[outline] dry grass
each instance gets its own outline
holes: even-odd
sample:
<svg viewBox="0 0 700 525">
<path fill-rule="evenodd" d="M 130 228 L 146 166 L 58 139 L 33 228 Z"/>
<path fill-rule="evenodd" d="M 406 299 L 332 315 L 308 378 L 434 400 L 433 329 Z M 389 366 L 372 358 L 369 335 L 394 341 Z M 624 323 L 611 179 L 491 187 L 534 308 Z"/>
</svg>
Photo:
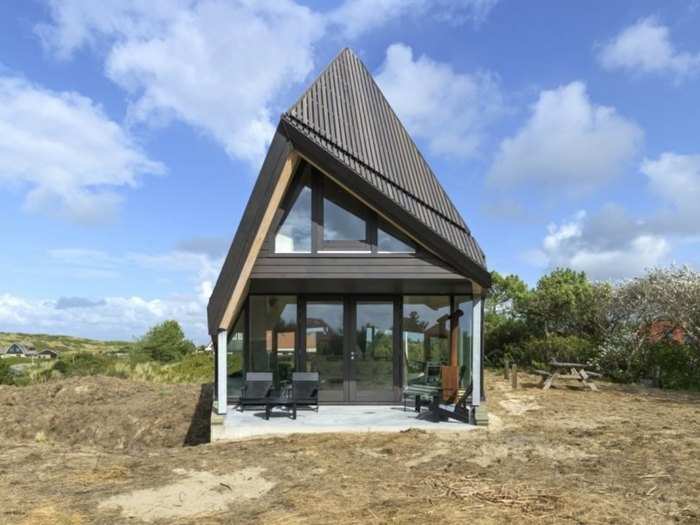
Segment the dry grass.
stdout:
<svg viewBox="0 0 700 525">
<path fill-rule="evenodd" d="M 501 379 L 489 373 L 487 380 L 492 423 L 489 429 L 459 434 L 412 431 L 394 434 L 303 435 L 181 448 L 200 387 L 167 387 L 122 381 L 84 379 L 87 389 L 100 385 L 98 399 L 75 390 L 79 383 L 66 383 L 66 390 L 37 390 L 41 385 L 16 391 L 39 397 L 55 392 L 54 401 L 43 409 L 41 402 L 22 413 L 5 409 L 9 398 L 16 404 L 22 401 L 7 389 L 0 389 L 0 430 L 6 441 L 0 452 L 0 523 L 119 523 L 127 520 L 119 509 L 100 508 L 100 503 L 126 495 L 155 493 L 182 480 L 182 469 L 224 476 L 256 467 L 275 488 L 259 499 L 237 500 L 225 509 L 189 517 L 186 512 L 174 523 L 399 523 L 421 521 L 449 523 L 700 523 L 700 395 L 603 384 L 599 393 L 565 389 L 538 391 L 534 379 L 521 378 L 523 387 L 515 392 Z M 69 433 L 56 426 L 81 421 L 89 428 Z M 8 423 L 19 433 L 3 432 Z M 45 439 L 33 439 L 41 431 Z"/>
</svg>

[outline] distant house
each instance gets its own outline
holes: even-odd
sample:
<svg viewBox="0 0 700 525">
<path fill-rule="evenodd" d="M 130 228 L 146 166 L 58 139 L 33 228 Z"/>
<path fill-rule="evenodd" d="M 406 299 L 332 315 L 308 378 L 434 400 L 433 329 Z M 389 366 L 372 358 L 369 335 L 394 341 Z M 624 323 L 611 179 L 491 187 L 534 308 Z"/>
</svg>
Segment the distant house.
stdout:
<svg viewBox="0 0 700 525">
<path fill-rule="evenodd" d="M 646 329 L 648 341 L 652 343 L 667 342 L 671 342 L 679 344 L 686 344 L 688 338 L 683 327 L 679 326 L 671 321 L 665 320 L 659 320 L 650 324 Z"/>
<path fill-rule="evenodd" d="M 0 356 L 0 357 L 4 358 L 15 357 L 33 357 L 38 356 L 34 346 L 28 343 L 12 343 Z"/>
<path fill-rule="evenodd" d="M 58 353 L 56 351 L 48 349 L 46 349 L 41 351 L 36 354 L 37 357 L 43 359 L 54 359 L 58 357 Z"/>
</svg>

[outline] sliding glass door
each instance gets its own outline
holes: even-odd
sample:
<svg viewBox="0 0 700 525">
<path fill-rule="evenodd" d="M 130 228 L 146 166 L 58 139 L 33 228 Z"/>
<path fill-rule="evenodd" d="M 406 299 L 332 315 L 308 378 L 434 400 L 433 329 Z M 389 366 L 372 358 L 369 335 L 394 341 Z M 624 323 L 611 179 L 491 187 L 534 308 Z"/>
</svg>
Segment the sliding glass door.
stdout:
<svg viewBox="0 0 700 525">
<path fill-rule="evenodd" d="M 395 360 L 394 343 L 395 325 L 393 300 L 356 300 L 353 305 L 354 328 L 352 336 L 349 359 L 350 364 L 349 391 L 350 401 L 363 402 L 389 402 L 394 400 L 394 364 Z"/>
<path fill-rule="evenodd" d="M 346 321 L 344 300 L 340 299 L 323 300 L 311 300 L 306 302 L 305 337 L 306 342 L 305 357 L 307 370 L 319 372 L 321 384 L 319 395 L 319 401 L 336 402 L 346 401 L 346 380 L 345 329 Z"/>
<path fill-rule="evenodd" d="M 304 361 L 306 370 L 319 372 L 321 383 L 320 400 L 327 402 L 395 402 L 396 392 L 394 386 L 399 381 L 395 377 L 395 362 L 398 356 L 396 351 L 395 336 L 397 332 L 394 299 L 365 299 L 345 296 L 337 298 L 308 298 L 304 303 L 305 342 Z"/>
</svg>

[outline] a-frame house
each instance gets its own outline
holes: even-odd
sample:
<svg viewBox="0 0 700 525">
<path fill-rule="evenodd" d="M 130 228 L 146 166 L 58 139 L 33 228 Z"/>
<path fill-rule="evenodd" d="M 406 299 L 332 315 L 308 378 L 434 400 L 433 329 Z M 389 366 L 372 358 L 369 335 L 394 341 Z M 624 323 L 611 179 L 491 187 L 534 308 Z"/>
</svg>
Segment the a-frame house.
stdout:
<svg viewBox="0 0 700 525">
<path fill-rule="evenodd" d="M 483 299 L 491 283 L 483 253 L 461 216 L 363 64 L 352 51 L 345 49 L 335 58 L 294 105 L 283 114 L 208 305 L 208 327 L 217 349 L 215 403 L 219 415 L 235 404 L 245 372 L 272 372 L 276 386 L 287 382 L 293 370 L 320 372 L 320 403 L 398 403 L 407 385 L 441 385 L 441 368 L 452 366 L 461 388 L 470 392 L 469 405 L 478 406 L 482 400 L 482 325 Z"/>
</svg>

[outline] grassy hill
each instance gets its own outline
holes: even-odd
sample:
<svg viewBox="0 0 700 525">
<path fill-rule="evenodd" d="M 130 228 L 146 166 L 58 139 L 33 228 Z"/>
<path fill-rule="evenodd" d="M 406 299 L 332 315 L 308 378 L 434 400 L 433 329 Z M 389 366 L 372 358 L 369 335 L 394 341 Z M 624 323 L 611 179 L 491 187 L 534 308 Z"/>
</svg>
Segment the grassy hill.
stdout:
<svg viewBox="0 0 700 525">
<path fill-rule="evenodd" d="M 120 351 L 126 351 L 132 347 L 135 343 L 124 341 L 103 341 L 84 338 L 61 335 L 36 334 L 16 333 L 0 332 L 0 348 L 6 349 L 11 343 L 28 343 L 33 345 L 39 351 L 46 349 L 50 349 L 60 353 L 75 352 L 106 353 Z"/>
</svg>

